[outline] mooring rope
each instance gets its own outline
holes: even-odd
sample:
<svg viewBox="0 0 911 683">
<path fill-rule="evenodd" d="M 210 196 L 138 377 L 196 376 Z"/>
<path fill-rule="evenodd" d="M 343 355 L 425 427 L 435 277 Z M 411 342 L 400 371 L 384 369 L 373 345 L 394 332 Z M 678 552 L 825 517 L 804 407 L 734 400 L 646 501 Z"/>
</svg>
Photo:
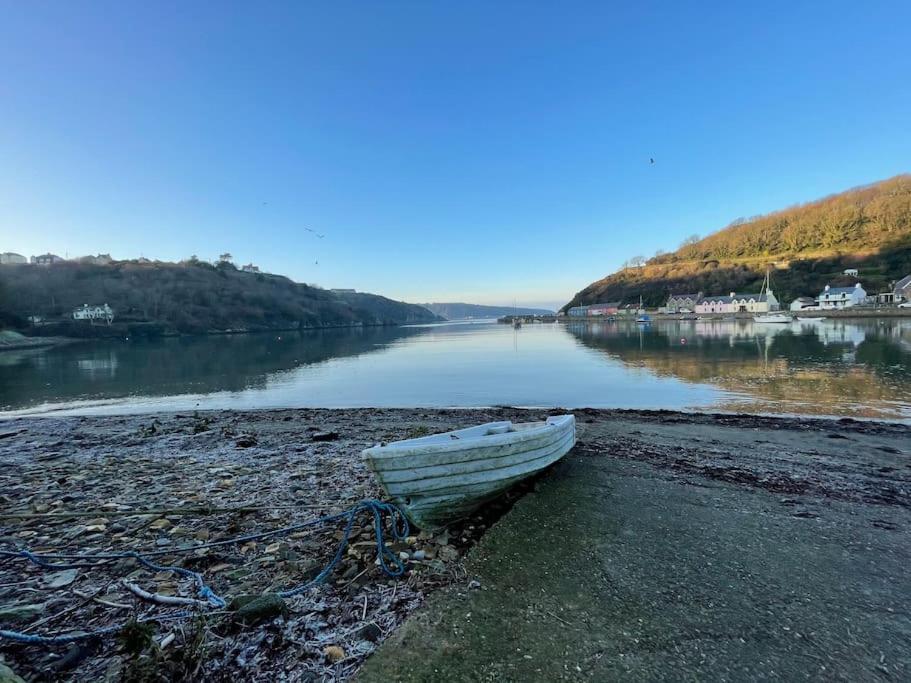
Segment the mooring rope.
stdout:
<svg viewBox="0 0 911 683">
<path fill-rule="evenodd" d="M 201 573 L 177 566 L 156 564 L 147 558 L 246 542 L 290 534 L 303 529 L 347 519 L 339 544 L 331 560 L 315 577 L 303 583 L 275 593 L 283 598 L 296 596 L 325 581 L 341 560 L 347 547 L 355 520 L 360 512 L 370 512 L 372 516 L 379 565 L 384 573 L 392 577 L 401 576 L 405 570 L 404 562 L 385 544 L 384 515 L 388 517 L 390 532 L 394 540 L 400 541 L 407 537 L 409 530 L 408 521 L 400 509 L 394 505 L 376 500 L 366 500 L 343 512 L 317 518 L 303 523 L 269 531 L 245 535 L 223 540 L 176 549 L 138 553 L 134 551 L 115 553 L 34 553 L 26 549 L 16 551 L 0 550 L 0 557 L 25 559 L 44 570 L 60 570 L 101 567 L 114 560 L 134 559 L 147 569 L 158 572 L 169 571 L 194 580 L 198 597 L 211 609 L 223 609 L 228 603 L 207 585 Z M 77 632 L 55 635 L 39 635 L 10 630 L 0 630 L 0 638 L 27 644 L 62 644 L 100 637 L 118 632 L 126 626 L 127 622 L 86 632 Z M 159 621 L 181 619 L 193 616 L 196 612 L 183 611 L 175 614 L 140 618 L 137 622 Z"/>
</svg>

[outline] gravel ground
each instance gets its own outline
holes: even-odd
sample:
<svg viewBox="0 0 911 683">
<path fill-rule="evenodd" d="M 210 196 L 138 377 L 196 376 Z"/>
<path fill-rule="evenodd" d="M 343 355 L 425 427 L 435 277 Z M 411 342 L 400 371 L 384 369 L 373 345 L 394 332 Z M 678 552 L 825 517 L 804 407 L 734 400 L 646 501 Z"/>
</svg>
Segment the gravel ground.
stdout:
<svg viewBox="0 0 911 683">
<path fill-rule="evenodd" d="M 703 553 L 714 553 L 728 569 L 744 547 L 776 549 L 810 564 L 827 558 L 833 568 L 819 574 L 821 581 L 839 580 L 861 591 L 874 575 L 842 576 L 837 556 L 870 545 L 869 558 L 892 572 L 895 557 L 907 562 L 911 429 L 902 425 L 633 411 L 577 411 L 580 443 L 558 467 L 440 535 L 414 533 L 392 549 L 408 558 L 406 576 L 391 580 L 376 567 L 372 530 L 365 517 L 355 525 L 351 548 L 326 584 L 240 621 L 231 609 L 180 622 L 161 621 L 153 630 L 131 625 L 122 637 L 70 646 L 23 646 L 0 640 L 3 661 L 28 680 L 347 680 L 368 661 L 365 678 L 380 680 L 450 678 L 476 680 L 494 675 L 514 680 L 628 673 L 661 678 L 662 669 L 574 668 L 577 661 L 598 662 L 616 648 L 632 650 L 630 615 L 655 628 L 649 638 L 696 629 L 684 614 L 663 608 L 662 621 L 625 605 L 616 622 L 615 605 L 602 594 L 576 595 L 578 586 L 605 577 L 604 555 L 646 573 L 618 578 L 671 601 L 675 585 L 683 602 L 700 585 Z M 358 456 L 366 445 L 499 419 L 538 420 L 547 413 L 506 408 L 482 410 L 295 410 L 19 419 L 0 423 L 0 548 L 169 551 L 157 561 L 199 570 L 217 593 L 229 597 L 266 594 L 310 579 L 335 552 L 342 525 L 237 545 L 182 550 L 221 539 L 297 524 L 382 495 Z M 126 560 L 101 569 L 46 572 L 18 560 L 0 560 L 0 627 L 33 633 L 62 633 L 173 613 L 176 608 L 144 601 L 124 586 L 123 578 L 160 597 L 195 597 L 192 583 L 169 572 L 149 572 Z M 648 548 L 672 548 L 656 519 L 698 520 L 691 510 L 717 510 L 699 529 L 675 529 L 695 537 L 673 552 L 680 563 L 673 572 L 645 572 L 655 562 L 669 563 Z M 534 660 L 518 659 L 488 648 L 498 632 L 527 636 Z M 524 591 L 543 595 L 552 590 L 554 599 L 541 623 L 531 618 Z M 478 602 L 490 630 L 465 627 L 463 601 Z M 760 523 L 771 515 L 803 526 L 777 539 Z M 807 556 L 805 534 L 833 528 L 831 545 Z M 725 608 L 746 623 L 769 610 L 757 597 L 757 605 Z M 720 570 L 709 585 L 721 594 L 743 576 Z M 844 616 L 837 594 L 810 608 Z M 889 673 L 907 672 L 891 650 L 881 663 Z M 561 572 L 572 581 L 573 595 L 550 584 Z M 775 577 L 780 600 L 794 593 L 784 575 Z M 624 529 L 641 540 L 635 544 L 614 524 L 618 515 L 630 520 Z M 703 630 L 712 625 L 712 611 L 696 610 Z M 564 637 L 574 637 L 577 651 L 568 664 Z M 867 649 L 869 632 L 861 622 L 854 635 Z M 532 486 L 540 489 L 496 522 Z M 893 591 L 911 589 L 901 576 L 892 578 Z M 564 624 L 589 624 L 583 638 Z M 392 646 L 366 658 L 393 634 Z M 706 534 L 720 540 L 710 548 L 700 539 Z M 730 534 L 740 539 L 736 548 L 722 542 Z M 848 590 L 842 600 L 865 601 Z M 882 614 L 886 633 L 894 617 Z M 550 648 L 556 632 L 563 649 Z M 712 669 L 693 669 L 711 678 Z M 543 657 L 557 668 L 539 666 Z"/>
</svg>

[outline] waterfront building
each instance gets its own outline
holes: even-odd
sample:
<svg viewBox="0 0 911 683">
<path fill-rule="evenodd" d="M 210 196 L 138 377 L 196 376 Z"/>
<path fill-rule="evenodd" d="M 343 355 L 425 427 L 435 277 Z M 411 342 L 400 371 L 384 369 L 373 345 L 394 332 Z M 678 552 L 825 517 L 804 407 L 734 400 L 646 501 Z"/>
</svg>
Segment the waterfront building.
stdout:
<svg viewBox="0 0 911 683">
<path fill-rule="evenodd" d="M 894 300 L 897 304 L 903 301 L 911 301 L 911 274 L 909 274 L 896 283 L 893 289 Z"/>
<path fill-rule="evenodd" d="M 91 306 L 85 303 L 82 307 L 74 309 L 71 316 L 75 320 L 82 320 L 92 322 L 97 320 L 106 322 L 109 326 L 112 322 L 114 317 L 114 310 L 106 303 L 104 304 Z"/>
<path fill-rule="evenodd" d="M 852 287 L 833 287 L 826 285 L 824 289 L 817 298 L 817 305 L 823 309 L 835 309 L 849 307 L 862 304 L 866 301 L 867 294 L 859 282 Z"/>
<path fill-rule="evenodd" d="M 790 305 L 790 311 L 799 311 L 811 308 L 815 308 L 816 304 L 816 300 L 811 297 L 801 296 L 793 300 Z"/>
<path fill-rule="evenodd" d="M 765 313 L 779 310 L 779 304 L 772 291 L 765 293 L 746 293 L 740 294 L 732 292 L 727 296 L 713 296 L 703 297 L 696 305 L 695 312 L 702 314 L 729 314 L 741 312 L 758 313 Z"/>
<path fill-rule="evenodd" d="M 28 261 L 25 256 L 12 252 L 0 253 L 0 265 L 20 265 L 28 263 Z"/>
<path fill-rule="evenodd" d="M 617 315 L 621 302 L 616 302 L 598 303 L 589 305 L 587 313 L 588 316 L 594 316 Z"/>
<path fill-rule="evenodd" d="M 668 313 L 691 312 L 695 311 L 696 306 L 703 296 L 702 291 L 694 294 L 671 294 L 664 310 Z"/>
</svg>

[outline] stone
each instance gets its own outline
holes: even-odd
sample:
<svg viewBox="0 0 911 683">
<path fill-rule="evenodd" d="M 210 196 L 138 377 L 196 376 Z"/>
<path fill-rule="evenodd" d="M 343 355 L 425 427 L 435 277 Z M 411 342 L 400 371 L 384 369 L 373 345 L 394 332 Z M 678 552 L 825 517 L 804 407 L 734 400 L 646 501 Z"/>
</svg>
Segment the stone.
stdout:
<svg viewBox="0 0 911 683">
<path fill-rule="evenodd" d="M 338 432 L 330 431 L 323 432 L 316 432 L 311 435 L 311 440 L 320 442 L 333 441 L 338 440 L 340 436 Z"/>
<path fill-rule="evenodd" d="M 383 633 L 382 629 L 375 623 L 371 622 L 362 627 L 358 632 L 359 637 L 370 642 L 377 642 L 382 637 Z"/>
<path fill-rule="evenodd" d="M 245 624 L 254 624 L 273 619 L 279 616 L 284 616 L 288 614 L 288 609 L 284 600 L 276 594 L 268 593 L 256 597 L 252 600 L 246 601 L 235 611 L 235 621 Z"/>
<path fill-rule="evenodd" d="M 345 656 L 345 652 L 341 647 L 332 645 L 334 646 L 327 646 L 323 651 L 327 659 L 332 663 L 336 663 L 342 660 Z"/>
</svg>

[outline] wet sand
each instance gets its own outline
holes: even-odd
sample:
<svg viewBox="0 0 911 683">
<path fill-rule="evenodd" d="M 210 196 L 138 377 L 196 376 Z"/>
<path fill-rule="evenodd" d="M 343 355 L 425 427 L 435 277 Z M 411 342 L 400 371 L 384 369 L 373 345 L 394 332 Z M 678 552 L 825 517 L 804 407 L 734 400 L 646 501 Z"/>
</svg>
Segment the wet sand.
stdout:
<svg viewBox="0 0 911 683">
<path fill-rule="evenodd" d="M 374 567 L 368 524 L 356 528 L 355 548 L 327 585 L 288 602 L 285 613 L 239 630 L 219 614 L 200 625 L 159 628 L 153 639 L 168 646 L 131 651 L 119 640 L 89 646 L 48 648 L 0 643 L 5 661 L 23 676 L 85 680 L 153 672 L 171 677 L 345 680 L 359 672 L 365 680 L 528 680 L 631 675 L 640 679 L 678 678 L 682 670 L 700 678 L 908 677 L 911 629 L 904 603 L 911 590 L 908 577 L 911 494 L 911 428 L 896 424 L 632 411 L 576 411 L 580 442 L 565 459 L 525 489 L 536 488 L 496 521 L 522 491 L 451 528 L 444 538 L 416 534 L 394 549 L 412 557 L 405 580 L 391 580 Z M 2 514 L 96 511 L 98 517 L 2 518 L 3 548 L 159 549 L 293 524 L 381 494 L 358 456 L 365 445 L 499 419 L 530 420 L 558 411 L 487 410 L 292 410 L 20 419 L 0 424 Z M 117 573 L 82 572 L 70 583 L 51 590 L 46 573 L 10 559 L 0 563 L 0 605 L 41 604 L 39 613 L 2 627 L 51 632 L 115 622 L 157 609 L 124 592 Z M 333 554 L 337 527 L 320 534 L 189 558 L 221 594 L 261 593 L 301 581 Z M 144 587 L 167 595 L 193 595 L 192 586 L 166 575 L 135 574 Z M 140 516 L 141 509 L 247 507 L 245 512 Z"/>
</svg>

